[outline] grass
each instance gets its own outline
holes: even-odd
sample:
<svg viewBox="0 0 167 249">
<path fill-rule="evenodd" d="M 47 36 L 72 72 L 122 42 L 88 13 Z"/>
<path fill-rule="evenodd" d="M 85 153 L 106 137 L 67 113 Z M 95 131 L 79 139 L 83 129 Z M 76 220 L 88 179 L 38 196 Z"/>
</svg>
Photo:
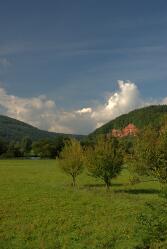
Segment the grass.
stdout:
<svg viewBox="0 0 167 249">
<path fill-rule="evenodd" d="M 5 249 L 103 249 L 115 248 L 120 249 L 133 249 L 136 242 L 133 236 L 136 216 L 147 201 L 161 198 L 159 195 L 160 185 L 156 182 L 146 182 L 135 185 L 129 185 L 128 177 L 128 172 L 124 171 L 118 178 L 114 180 L 110 191 L 107 192 L 102 182 L 90 177 L 85 173 L 78 178 L 79 187 L 74 190 L 70 185 L 71 179 L 62 173 L 55 160 L 41 160 L 37 161 L 23 160 L 0 160 L 0 248 Z"/>
</svg>

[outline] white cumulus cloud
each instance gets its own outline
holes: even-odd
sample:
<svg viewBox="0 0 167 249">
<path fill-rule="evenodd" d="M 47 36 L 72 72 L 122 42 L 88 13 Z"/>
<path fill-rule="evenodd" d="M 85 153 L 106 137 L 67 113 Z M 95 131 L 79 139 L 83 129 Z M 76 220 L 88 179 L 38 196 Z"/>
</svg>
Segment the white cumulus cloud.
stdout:
<svg viewBox="0 0 167 249">
<path fill-rule="evenodd" d="M 81 110 L 77 110 L 76 113 L 82 114 L 91 113 L 92 112 L 92 108 L 88 107 L 89 108 L 82 108 Z"/>
<path fill-rule="evenodd" d="M 100 103 L 95 107 L 86 106 L 79 110 L 75 110 L 67 111 L 58 109 L 54 101 L 49 99 L 43 95 L 37 97 L 29 98 L 23 98 L 16 96 L 8 94 L 4 88 L 0 88 L 0 112 L 5 115 L 9 116 L 28 123 L 40 128 L 51 131 L 67 133 L 86 134 L 92 131 L 107 122 L 122 114 L 126 113 L 132 110 L 140 107 L 149 105 L 154 104 L 167 104 L 167 97 L 158 101 L 159 100 L 144 100 L 140 95 L 138 88 L 136 84 L 130 81 L 118 81 L 118 91 L 111 93 L 105 103 Z"/>
<path fill-rule="evenodd" d="M 112 93 L 105 104 L 96 108 L 92 114 L 92 118 L 94 118 L 95 119 L 97 124 L 96 127 L 100 126 L 106 122 L 122 114 L 130 111 L 134 109 L 143 105 L 144 104 L 142 99 L 141 99 L 139 91 L 136 85 L 130 81 L 126 82 L 118 80 L 118 91 L 114 93 Z"/>
</svg>

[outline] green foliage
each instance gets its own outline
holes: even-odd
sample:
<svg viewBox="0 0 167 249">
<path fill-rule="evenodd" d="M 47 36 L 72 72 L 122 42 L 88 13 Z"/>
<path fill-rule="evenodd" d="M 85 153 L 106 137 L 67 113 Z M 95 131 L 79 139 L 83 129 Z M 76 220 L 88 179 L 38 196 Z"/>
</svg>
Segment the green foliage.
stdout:
<svg viewBox="0 0 167 249">
<path fill-rule="evenodd" d="M 163 249 L 167 248 L 167 202 L 165 199 L 164 201 L 147 203 L 146 206 L 140 214 L 138 215 L 136 229 L 135 229 L 137 240 L 139 240 L 138 246 L 136 246 L 136 249 L 150 248 L 151 249 Z"/>
<path fill-rule="evenodd" d="M 21 151 L 23 155 L 24 156 L 28 155 L 31 150 L 32 146 L 32 140 L 28 137 L 23 137 L 20 143 Z"/>
<path fill-rule="evenodd" d="M 37 141 L 32 144 L 32 154 L 33 154 L 42 158 L 56 158 L 58 156 L 64 145 L 65 140 L 66 138 L 62 136 L 53 140 L 49 139 L 45 139 Z"/>
<path fill-rule="evenodd" d="M 42 158 L 54 158 L 58 157 L 65 144 L 66 143 L 64 142 L 69 140 L 69 138 L 64 136 L 60 136 L 54 139 L 55 140 L 49 139 L 45 139 L 37 141 L 32 144 L 32 154 L 36 156 L 38 156 Z"/>
<path fill-rule="evenodd" d="M 3 158 L 29 157 L 34 156 L 38 156 L 42 158 L 54 158 L 58 156 L 64 145 L 64 140 L 68 139 L 71 137 L 76 137 L 76 139 L 80 139 L 84 137 L 79 135 L 67 135 L 50 132 L 41 130 L 25 123 L 5 116 L 0 115 L 0 157 Z"/>
<path fill-rule="evenodd" d="M 23 137 L 21 141 L 16 141 L 12 140 L 12 141 L 8 143 L 4 142 L 4 140 L 0 139 L 0 157 L 3 158 L 14 158 L 21 157 L 26 158 L 33 157 L 50 158 L 54 158 L 58 157 L 60 152 L 64 146 L 65 140 L 66 142 L 69 138 L 65 136 L 59 136 L 54 139 L 45 139 L 36 141 L 32 143 L 31 139 L 28 137 Z"/>
<path fill-rule="evenodd" d="M 31 144 L 32 144 L 31 140 L 27 137 L 23 137 L 22 141 L 16 141 L 12 140 L 9 142 L 8 143 L 6 142 L 2 144 L 3 148 L 3 153 L 0 153 L 1 154 L 1 158 L 11 158 L 24 157 L 29 156 L 29 154 L 31 150 Z"/>
<path fill-rule="evenodd" d="M 39 129 L 20 121 L 4 116 L 0 115 L 0 137 L 4 138 L 6 141 L 10 141 L 12 140 L 16 141 L 20 141 L 24 138 L 22 137 L 28 137 L 33 140 L 36 140 L 44 138 L 55 137 L 56 135 L 56 134 L 45 131 L 39 130 Z"/>
<path fill-rule="evenodd" d="M 121 171 L 122 170 L 123 160 L 123 155 L 118 142 L 119 141 L 114 138 L 112 140 L 108 140 L 104 137 L 99 137 L 93 149 L 92 147 L 87 149 L 86 156 L 86 162 L 88 171 L 91 175 L 95 177 L 100 178 L 104 181 L 108 189 L 111 184 L 111 179 L 115 178 Z"/>
<path fill-rule="evenodd" d="M 84 162 L 83 157 L 83 153 L 82 148 L 80 144 L 77 140 L 73 139 L 68 140 L 70 141 L 66 141 L 65 145 L 63 149 L 60 154 L 60 166 L 64 172 L 72 177 L 72 183 L 74 187 L 76 184 L 76 177 L 82 173 L 83 169 Z"/>
<path fill-rule="evenodd" d="M 129 161 L 129 168 L 130 172 L 139 174 L 140 175 L 148 175 L 150 174 L 150 170 L 153 169 L 156 163 L 156 159 L 155 150 L 157 141 L 157 137 L 155 132 L 154 131 L 154 130 L 147 128 L 148 129 L 144 129 L 136 139 L 134 145 L 132 154 Z"/>
<path fill-rule="evenodd" d="M 20 146 L 19 142 L 17 142 L 11 141 L 8 146 L 7 152 L 4 154 L 3 153 L 4 158 L 12 158 L 21 157 L 22 155 L 20 148 Z"/>
<path fill-rule="evenodd" d="M 138 175 L 133 173 L 134 174 L 130 175 L 129 180 L 131 185 L 134 185 L 140 183 L 141 181 Z"/>
<path fill-rule="evenodd" d="M 104 125 L 93 132 L 90 136 L 91 137 L 97 136 L 99 134 L 106 134 L 110 132 L 111 132 L 112 129 L 121 129 L 125 127 L 130 123 L 132 123 L 140 129 L 142 129 L 145 127 L 149 126 L 153 127 L 158 130 L 161 126 L 163 121 L 163 117 L 167 114 L 167 105 L 159 105 L 155 106 L 152 106 L 146 107 L 139 109 L 133 111 L 127 114 L 122 115 Z"/>
<path fill-rule="evenodd" d="M 44 131 L 25 123 L 18 120 L 1 115 L 0 116 L 0 138 L 3 138 L 4 140 L 9 142 L 14 141 L 20 141 L 24 138 L 27 137 L 34 141 L 45 139 L 53 139 L 53 140 L 59 136 L 63 135 L 65 134 L 61 134 L 53 132 Z M 69 136 L 73 136 L 77 138 L 77 139 L 81 139 L 85 136 L 77 135 L 67 135 Z"/>
<path fill-rule="evenodd" d="M 157 155 L 158 158 L 156 168 L 157 173 L 157 177 L 161 183 L 167 183 L 167 132 L 166 130 L 160 134 L 159 142 L 157 148 L 155 148 Z"/>
<path fill-rule="evenodd" d="M 137 137 L 135 142 L 134 145 L 133 153 L 129 158 L 128 166 L 130 171 L 134 176 L 136 174 L 141 175 L 146 175 L 154 177 L 160 181 L 162 183 L 167 183 L 167 137 L 164 132 L 161 134 L 153 129 L 147 128 L 141 132 L 140 136 Z"/>
<path fill-rule="evenodd" d="M 119 140 L 120 145 L 122 148 L 124 155 L 125 158 L 130 155 L 133 154 L 133 147 L 136 140 L 136 137 L 132 136 L 127 136 L 129 137 L 124 137 Z"/>
<path fill-rule="evenodd" d="M 164 184 L 161 189 L 161 196 L 167 200 L 167 184 Z"/>
<path fill-rule="evenodd" d="M 8 145 L 5 140 L 0 138 L 0 156 L 4 154 L 5 153 L 6 153 Z"/>
<path fill-rule="evenodd" d="M 80 143 L 83 149 L 86 149 L 88 147 L 93 147 L 94 146 L 96 142 L 96 138 L 91 137 L 87 136 L 86 136 L 82 139 L 81 139 Z"/>
</svg>

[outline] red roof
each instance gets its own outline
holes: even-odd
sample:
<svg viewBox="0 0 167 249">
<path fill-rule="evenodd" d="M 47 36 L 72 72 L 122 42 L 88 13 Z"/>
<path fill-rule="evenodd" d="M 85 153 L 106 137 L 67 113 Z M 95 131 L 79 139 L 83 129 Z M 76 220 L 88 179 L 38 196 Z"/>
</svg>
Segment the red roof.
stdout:
<svg viewBox="0 0 167 249">
<path fill-rule="evenodd" d="M 127 125 L 124 129 L 120 130 L 113 129 L 112 132 L 112 136 L 117 137 L 124 137 L 129 135 L 133 135 L 134 136 L 138 133 L 138 129 L 135 125 L 130 123 L 130 124 Z"/>
</svg>

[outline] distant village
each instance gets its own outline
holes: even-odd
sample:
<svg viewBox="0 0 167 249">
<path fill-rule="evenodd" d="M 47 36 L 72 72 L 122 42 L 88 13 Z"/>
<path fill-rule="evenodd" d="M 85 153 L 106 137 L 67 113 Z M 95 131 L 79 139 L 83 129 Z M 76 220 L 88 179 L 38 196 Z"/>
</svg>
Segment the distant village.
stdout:
<svg viewBox="0 0 167 249">
<path fill-rule="evenodd" d="M 129 124 L 124 128 L 122 130 L 112 129 L 112 131 L 110 135 L 112 135 L 114 137 L 120 137 L 118 138 L 125 137 L 130 135 L 132 136 L 136 136 L 139 131 L 139 130 L 135 125 L 130 123 L 131 124 Z"/>
</svg>

